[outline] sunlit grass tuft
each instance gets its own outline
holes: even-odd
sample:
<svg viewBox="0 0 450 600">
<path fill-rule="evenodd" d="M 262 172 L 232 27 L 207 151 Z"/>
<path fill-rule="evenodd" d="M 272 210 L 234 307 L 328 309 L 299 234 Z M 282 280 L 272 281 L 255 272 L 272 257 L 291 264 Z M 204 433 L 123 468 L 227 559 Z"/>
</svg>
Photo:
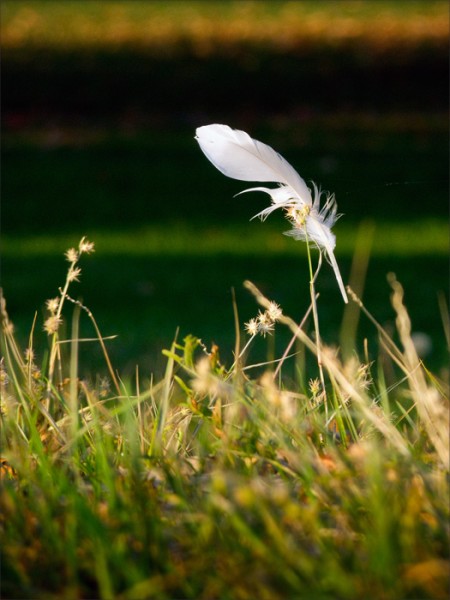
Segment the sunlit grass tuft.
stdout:
<svg viewBox="0 0 450 600">
<path fill-rule="evenodd" d="M 281 356 L 257 369 L 247 360 L 249 339 L 238 322 L 234 363 L 223 364 L 218 347 L 207 347 L 194 335 L 175 340 L 166 351 L 166 372 L 159 380 L 137 370 L 134 379 L 123 380 L 116 365 L 109 365 L 109 378 L 81 379 L 76 365 L 86 343 L 102 343 L 102 334 L 96 325 L 97 339 L 82 343 L 77 334 L 80 311 L 89 310 L 80 302 L 69 302 L 84 239 L 70 259 L 67 278 L 58 299 L 47 302 L 48 310 L 67 322 L 67 336 L 59 328 L 49 334 L 49 351 L 38 365 L 32 331 L 25 352 L 18 346 L 4 300 L 1 305 L 1 411 L 2 595 L 9 598 L 193 599 L 230 598 L 410 599 L 447 597 L 449 578 L 449 436 L 447 384 L 430 372 L 417 355 L 399 281 L 389 276 L 398 332 L 388 336 L 350 288 L 348 295 L 379 335 L 380 357 L 374 361 L 354 351 L 321 346 L 327 403 L 315 367 L 306 367 L 301 356 L 318 353 L 315 341 L 277 307 L 274 328 L 287 327 L 295 337 L 289 357 Z M 250 282 L 245 283 L 262 311 L 275 311 L 275 305 Z M 297 361 L 297 383 L 284 375 L 284 361 Z"/>
</svg>

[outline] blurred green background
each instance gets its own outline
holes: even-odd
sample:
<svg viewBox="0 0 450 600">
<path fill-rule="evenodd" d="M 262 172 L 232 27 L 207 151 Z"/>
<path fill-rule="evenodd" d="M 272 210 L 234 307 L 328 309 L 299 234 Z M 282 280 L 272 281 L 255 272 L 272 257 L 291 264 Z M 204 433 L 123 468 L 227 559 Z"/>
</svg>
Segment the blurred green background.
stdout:
<svg viewBox="0 0 450 600">
<path fill-rule="evenodd" d="M 438 369 L 445 361 L 445 344 L 437 297 L 448 294 L 448 5 L 445 1 L 252 2 L 248 1 L 170 2 L 33 2 L 5 0 L 1 5 L 3 70 L 2 286 L 18 337 L 25 344 L 36 312 L 36 347 L 44 348 L 45 299 L 54 297 L 66 274 L 63 252 L 85 235 L 96 243 L 96 253 L 83 261 L 82 281 L 70 290 L 92 310 L 103 334 L 119 336 L 107 344 L 114 365 L 122 372 L 157 372 L 163 368 L 162 348 L 169 346 L 178 327 L 180 339 L 191 332 L 208 344 L 218 343 L 224 360 L 230 360 L 235 338 L 231 289 L 235 290 L 241 324 L 257 313 L 255 302 L 241 286 L 245 278 L 253 281 L 295 319 L 301 318 L 309 303 L 305 246 L 281 235 L 286 228 L 281 215 L 273 215 L 265 224 L 248 219 L 267 205 L 267 197 L 258 193 L 232 198 L 247 185 L 223 177 L 205 158 L 194 141 L 195 127 L 216 122 L 242 129 L 277 149 L 305 177 L 336 193 L 339 209 L 345 215 L 336 225 L 338 263 L 347 282 L 359 231 L 361 244 L 368 243 L 373 226 L 373 244 L 364 290 L 364 301 L 376 318 L 390 329 L 394 321 L 385 274 L 393 270 L 404 285 L 415 331 L 431 336 L 427 360 Z M 338 345 L 343 307 L 332 270 L 325 264 L 319 278 L 319 309 L 324 339 Z M 283 349 L 288 337 L 278 332 L 274 340 L 257 342 L 250 359 L 259 360 Z M 102 367 L 102 360 L 96 344 L 84 344 L 81 367 L 86 375 Z M 93 335 L 88 318 L 82 315 L 82 335 Z M 374 336 L 372 329 L 362 322 L 360 339 Z"/>
</svg>

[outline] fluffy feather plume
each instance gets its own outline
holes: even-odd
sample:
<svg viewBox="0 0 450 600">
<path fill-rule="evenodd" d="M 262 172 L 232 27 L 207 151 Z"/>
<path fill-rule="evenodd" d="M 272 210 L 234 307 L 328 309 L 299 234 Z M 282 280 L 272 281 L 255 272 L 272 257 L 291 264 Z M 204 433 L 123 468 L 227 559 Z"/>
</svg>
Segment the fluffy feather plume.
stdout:
<svg viewBox="0 0 450 600">
<path fill-rule="evenodd" d="M 272 204 L 255 216 L 265 220 L 270 213 L 279 208 L 284 209 L 287 217 L 293 228 L 287 234 L 299 240 L 311 242 L 324 251 L 334 271 L 343 299 L 347 303 L 348 299 L 339 269 L 334 255 L 335 237 L 330 229 L 339 217 L 334 196 L 328 194 L 324 206 L 320 208 L 321 191 L 313 183 L 314 199 L 305 182 L 290 164 L 279 154 L 266 144 L 253 139 L 245 132 L 232 129 L 225 125 L 214 124 L 197 128 L 196 139 L 205 155 L 219 171 L 228 177 L 244 181 L 273 182 L 280 184 L 278 188 L 255 187 L 240 192 L 263 191 L 271 196 Z"/>
</svg>

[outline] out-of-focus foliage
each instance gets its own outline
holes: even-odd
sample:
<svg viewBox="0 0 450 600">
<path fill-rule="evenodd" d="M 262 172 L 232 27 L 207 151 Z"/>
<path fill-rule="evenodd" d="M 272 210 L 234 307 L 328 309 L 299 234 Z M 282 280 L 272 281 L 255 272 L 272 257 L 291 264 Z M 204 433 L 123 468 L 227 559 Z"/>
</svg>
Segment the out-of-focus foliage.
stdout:
<svg viewBox="0 0 450 600">
<path fill-rule="evenodd" d="M 146 2 L 89 1 L 56 3 L 18 0 L 10 1 L 3 2 L 2 43 L 5 49 L 23 46 L 37 46 L 61 48 L 90 48 L 137 46 L 163 53 L 186 52 L 186 45 L 197 55 L 202 57 L 244 45 L 252 44 L 282 51 L 297 50 L 312 44 L 333 48 L 344 46 L 360 47 L 366 52 L 382 53 L 393 47 L 404 50 L 419 45 L 440 45 L 446 43 L 448 31 L 446 3 L 441 1 L 418 2 L 401 0 L 381 3 L 377 0 L 330 2 L 287 2 L 223 1 L 201 2 L 196 1 Z"/>
</svg>

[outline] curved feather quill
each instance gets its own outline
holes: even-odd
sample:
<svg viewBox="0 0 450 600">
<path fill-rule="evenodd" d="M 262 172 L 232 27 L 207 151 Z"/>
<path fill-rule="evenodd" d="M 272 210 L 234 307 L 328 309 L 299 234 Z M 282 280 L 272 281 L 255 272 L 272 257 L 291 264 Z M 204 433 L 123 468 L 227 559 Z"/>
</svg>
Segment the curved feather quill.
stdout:
<svg viewBox="0 0 450 600">
<path fill-rule="evenodd" d="M 196 128 L 196 138 L 203 152 L 216 168 L 228 177 L 245 181 L 275 182 L 285 184 L 291 187 L 303 202 L 311 204 L 311 193 L 305 182 L 291 165 L 268 145 L 253 139 L 243 131 L 231 129 L 228 125 L 213 124 Z"/>
<path fill-rule="evenodd" d="M 312 218 L 307 220 L 306 229 L 307 229 L 306 234 L 303 230 L 294 228 L 286 232 L 284 234 L 292 237 L 297 240 L 306 241 L 307 237 L 315 242 L 319 247 L 324 249 L 327 258 L 333 269 L 340 291 L 345 303 L 348 303 L 348 298 L 334 253 L 335 241 L 335 236 L 328 227 L 324 225 L 317 219 Z"/>
</svg>

